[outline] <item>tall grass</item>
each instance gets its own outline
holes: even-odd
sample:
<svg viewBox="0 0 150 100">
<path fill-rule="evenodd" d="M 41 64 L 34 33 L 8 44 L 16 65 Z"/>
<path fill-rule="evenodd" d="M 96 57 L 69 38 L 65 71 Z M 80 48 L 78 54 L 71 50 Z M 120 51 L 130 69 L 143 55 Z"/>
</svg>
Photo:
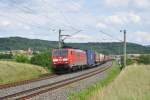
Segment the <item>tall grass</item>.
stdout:
<svg viewBox="0 0 150 100">
<path fill-rule="evenodd" d="M 104 87 L 106 86 L 115 79 L 115 78 L 120 72 L 120 66 L 115 62 L 113 62 L 113 67 L 112 65 L 111 69 L 108 70 L 107 75 L 104 79 L 97 82 L 96 84 L 92 85 L 86 89 L 80 92 L 76 93 L 76 92 L 72 94 L 68 97 L 68 100 L 86 100 L 96 93 L 96 92 L 100 90 Z"/>
<path fill-rule="evenodd" d="M 39 77 L 40 75 L 48 73 L 46 72 L 48 71 L 43 68 L 38 66 L 37 66 L 29 64 L 18 63 L 14 62 L 6 61 L 0 61 L 0 84 L 5 84 L 18 81 L 26 80 Z"/>
<path fill-rule="evenodd" d="M 124 69 L 116 80 L 102 91 L 100 91 L 90 98 L 90 99 L 95 100 L 150 100 L 150 65 L 135 65 L 137 64 L 129 66 Z"/>
</svg>

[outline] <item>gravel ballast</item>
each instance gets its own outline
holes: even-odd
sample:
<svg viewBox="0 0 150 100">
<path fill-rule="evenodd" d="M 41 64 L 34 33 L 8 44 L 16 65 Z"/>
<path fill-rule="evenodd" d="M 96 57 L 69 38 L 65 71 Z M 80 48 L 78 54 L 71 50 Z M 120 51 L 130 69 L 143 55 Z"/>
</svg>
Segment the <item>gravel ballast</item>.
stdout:
<svg viewBox="0 0 150 100">
<path fill-rule="evenodd" d="M 102 79 L 107 75 L 105 74 L 107 73 L 104 72 L 100 73 L 96 75 L 86 79 L 80 81 L 69 85 L 59 89 L 45 93 L 32 98 L 31 100 L 67 100 L 67 98 L 69 95 L 70 94 L 74 92 L 78 92 L 88 87 L 93 84 Z"/>
<path fill-rule="evenodd" d="M 31 88 L 35 88 L 41 86 L 49 84 L 60 81 L 66 79 L 81 75 L 97 69 L 100 67 L 95 67 L 97 68 L 93 68 L 88 70 L 80 71 L 75 73 L 62 75 L 57 77 L 52 78 L 40 81 L 29 83 L 31 84 L 19 85 L 21 86 L 12 87 L 4 89 L 1 89 L 0 92 L 0 97 L 4 97 L 4 96 L 13 94 L 19 92 L 31 89 Z M 39 96 L 35 98 L 41 100 L 45 99 L 44 100 L 46 99 L 47 100 L 67 100 L 65 99 L 69 91 L 69 94 L 70 92 L 70 88 L 68 91 L 68 87 L 67 90 L 66 88 L 64 92 L 61 92 L 62 91 L 63 91 L 63 87 L 61 90 L 61 91 L 60 90 L 59 88 L 58 91 L 60 93 L 58 96 L 56 92 L 57 92 L 57 90 L 52 92 L 49 94 L 49 91 L 48 94 L 48 98 L 46 95 L 42 96 Z M 81 90 L 79 89 L 77 87 L 81 88 L 80 87 L 82 88 L 80 89 L 85 88 L 86 88 L 87 85 L 91 85 L 89 84 L 95 82 L 99 79 L 103 77 L 103 73 L 102 75 L 97 75 L 93 76 L 93 79 L 92 77 L 81 81 L 82 82 L 77 82 L 79 83 L 81 83 L 83 86 L 80 86 L 80 85 L 76 87 L 75 87 L 73 85 L 73 88 L 70 84 L 69 86 L 71 86 L 71 90 Z M 101 66 L 102 67 L 109 65 L 110 65 L 110 62 L 107 63 Z M 59 99 L 60 96 L 62 98 L 62 96 L 61 95 L 65 96 L 63 98 L 63 99 Z M 88 82 L 85 80 L 89 80 Z M 44 99 L 42 99 L 39 99 L 42 97 L 42 98 Z M 47 94 L 47 93 L 43 93 L 46 94 Z M 50 95 L 51 94 L 51 97 Z"/>
<path fill-rule="evenodd" d="M 101 72 L 103 73 L 100 73 L 96 75 L 80 81 L 69 85 L 62 88 L 57 89 L 46 93 L 44 93 L 32 98 L 31 100 L 67 100 L 67 98 L 71 93 L 78 92 L 90 86 L 100 80 L 104 78 L 106 78 L 104 77 L 108 74 L 105 72 Z"/>
</svg>

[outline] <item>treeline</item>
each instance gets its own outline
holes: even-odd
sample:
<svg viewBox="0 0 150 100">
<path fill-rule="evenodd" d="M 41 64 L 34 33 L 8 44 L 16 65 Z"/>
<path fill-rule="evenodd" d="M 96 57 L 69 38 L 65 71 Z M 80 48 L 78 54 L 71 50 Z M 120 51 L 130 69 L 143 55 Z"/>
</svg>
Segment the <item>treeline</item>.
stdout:
<svg viewBox="0 0 150 100">
<path fill-rule="evenodd" d="M 4 59 L 9 60 L 7 59 L 11 60 L 10 59 L 17 62 L 22 63 L 28 63 L 41 66 L 49 70 L 50 71 L 52 71 L 52 67 L 50 66 L 52 66 L 51 53 L 50 51 L 46 51 L 48 52 L 43 52 L 39 54 L 35 54 L 31 57 L 29 57 L 25 55 L 17 55 L 13 56 L 12 54 L 0 54 L 0 59 Z M 135 59 L 127 58 L 127 65 L 130 65 L 134 63 L 143 64 L 150 64 L 150 55 L 143 55 L 139 56 L 139 57 Z M 121 57 L 121 69 L 122 69 L 124 68 L 123 63 L 123 57 Z"/>
<path fill-rule="evenodd" d="M 0 54 L 0 59 L 12 59 L 13 55 L 11 54 Z"/>
<path fill-rule="evenodd" d="M 21 54 L 19 55 L 14 55 L 14 56 L 11 54 L 0 54 L 0 60 L 8 60 L 15 61 L 21 63 L 27 63 L 41 66 L 49 70 L 50 71 L 52 71 L 51 66 L 52 65 L 51 62 L 51 52 L 42 52 L 44 53 L 36 54 L 35 54 L 31 57 Z"/>
<path fill-rule="evenodd" d="M 137 58 L 136 59 L 132 59 L 127 57 L 127 61 L 126 62 L 127 66 L 135 63 L 139 64 L 143 64 L 148 65 L 150 64 L 150 55 L 149 54 L 147 55 L 141 55 Z M 124 68 L 123 57 L 121 57 L 121 69 L 123 69 Z"/>
<path fill-rule="evenodd" d="M 16 56 L 15 61 L 18 62 L 24 63 L 28 63 L 41 66 L 49 70 L 50 71 L 52 71 L 51 66 L 52 65 L 51 62 L 51 53 L 49 52 L 42 52 L 44 53 L 36 54 L 34 55 L 30 58 L 24 55 L 20 55 Z"/>
<path fill-rule="evenodd" d="M 150 64 L 150 55 L 141 55 L 137 61 L 138 61 L 138 63 L 146 64 Z"/>
<path fill-rule="evenodd" d="M 4 51 L 6 50 L 10 51 L 8 50 L 27 50 L 28 48 L 32 48 L 32 50 L 39 51 L 45 51 L 50 49 L 57 48 L 58 46 L 58 42 L 54 41 L 48 41 L 36 39 L 31 39 L 16 37 L 12 37 L 8 38 L 0 38 L 0 50 Z M 116 42 L 100 43 L 94 43 L 90 42 L 92 43 L 68 43 L 64 45 L 67 46 L 75 48 L 84 49 L 82 50 L 88 49 L 92 49 L 101 53 L 108 54 L 122 54 L 123 48 L 123 44 L 120 42 Z M 130 54 L 150 54 L 150 47 L 148 46 L 143 46 L 138 44 L 132 43 L 127 43 L 127 53 Z"/>
</svg>

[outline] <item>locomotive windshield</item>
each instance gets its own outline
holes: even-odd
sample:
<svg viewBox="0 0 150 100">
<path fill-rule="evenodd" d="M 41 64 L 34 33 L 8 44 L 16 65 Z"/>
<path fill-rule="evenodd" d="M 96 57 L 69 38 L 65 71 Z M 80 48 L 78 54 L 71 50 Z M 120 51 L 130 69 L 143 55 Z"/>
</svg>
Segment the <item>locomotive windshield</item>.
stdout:
<svg viewBox="0 0 150 100">
<path fill-rule="evenodd" d="M 59 57 L 58 56 L 60 57 L 61 56 L 67 56 L 68 54 L 68 50 L 61 49 L 59 50 L 55 50 L 53 54 L 53 56 Z"/>
</svg>

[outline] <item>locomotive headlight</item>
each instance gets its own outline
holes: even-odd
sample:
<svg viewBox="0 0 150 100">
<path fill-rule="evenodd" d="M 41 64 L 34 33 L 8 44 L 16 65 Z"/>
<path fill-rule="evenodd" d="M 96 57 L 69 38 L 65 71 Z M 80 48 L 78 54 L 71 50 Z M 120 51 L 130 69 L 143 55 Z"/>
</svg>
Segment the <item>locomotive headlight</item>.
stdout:
<svg viewBox="0 0 150 100">
<path fill-rule="evenodd" d="M 68 59 L 66 58 L 64 58 L 63 61 L 68 61 Z"/>
<path fill-rule="evenodd" d="M 57 62 L 59 60 L 57 59 L 53 59 L 53 62 Z"/>
</svg>

